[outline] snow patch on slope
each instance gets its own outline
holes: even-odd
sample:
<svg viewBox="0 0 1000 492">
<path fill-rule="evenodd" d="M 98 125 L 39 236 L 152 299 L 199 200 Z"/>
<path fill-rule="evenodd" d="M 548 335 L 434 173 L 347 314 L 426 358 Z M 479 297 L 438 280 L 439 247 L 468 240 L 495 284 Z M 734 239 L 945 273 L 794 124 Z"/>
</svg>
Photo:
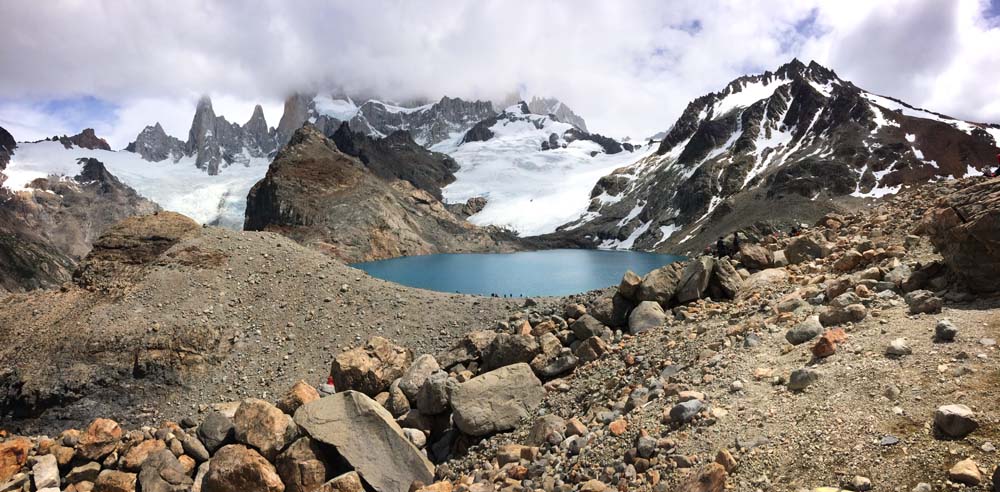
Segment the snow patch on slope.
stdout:
<svg viewBox="0 0 1000 492">
<path fill-rule="evenodd" d="M 266 158 L 250 158 L 248 166 L 230 165 L 220 175 L 212 176 L 195 167 L 195 157 L 183 157 L 175 163 L 169 159 L 156 163 L 143 160 L 137 153 L 93 150 L 76 147 L 67 150 L 60 142 L 21 143 L 4 173 L 8 178 L 3 186 L 13 190 L 23 189 L 35 179 L 53 176 L 71 177 L 79 174 L 82 168 L 77 159 L 92 157 L 102 162 L 110 173 L 145 197 L 155 202 L 165 209 L 186 215 L 200 223 L 212 223 L 217 221 L 219 225 L 234 229 L 242 229 L 248 192 L 253 185 L 265 175 L 270 161 Z"/>
<path fill-rule="evenodd" d="M 713 105 L 712 113 L 714 118 L 717 118 L 736 108 L 747 107 L 763 99 L 769 98 L 779 87 L 791 83 L 791 80 L 783 79 L 779 79 L 767 84 L 762 81 L 744 83 L 740 92 L 730 93 Z"/>
</svg>

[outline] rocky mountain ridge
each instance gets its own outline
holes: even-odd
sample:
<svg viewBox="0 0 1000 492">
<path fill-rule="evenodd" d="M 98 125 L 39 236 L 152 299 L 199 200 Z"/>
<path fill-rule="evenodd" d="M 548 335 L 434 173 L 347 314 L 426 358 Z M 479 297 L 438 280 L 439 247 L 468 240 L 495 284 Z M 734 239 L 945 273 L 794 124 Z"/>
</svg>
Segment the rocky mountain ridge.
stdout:
<svg viewBox="0 0 1000 492">
<path fill-rule="evenodd" d="M 754 224 L 740 218 L 741 213 L 767 223 L 767 218 L 748 212 L 756 209 L 776 211 L 770 226 L 809 222 L 838 207 L 839 199 L 875 197 L 898 191 L 902 186 L 929 180 L 975 175 L 992 163 L 1000 141 L 1000 126 L 966 122 L 913 107 L 899 101 L 867 92 L 812 61 L 808 66 L 795 60 L 772 72 L 738 78 L 719 91 L 694 99 L 662 139 L 656 153 L 602 178 L 592 191 L 588 213 L 561 229 L 586 237 L 599 246 L 678 251 L 699 251 L 716 236 Z"/>
<path fill-rule="evenodd" d="M 386 149 L 378 146 L 393 145 L 393 137 L 403 143 L 412 142 L 407 134 L 373 141 L 366 137 L 349 135 L 350 129 L 343 125 L 332 142 L 310 124 L 299 129 L 270 165 L 266 176 L 250 190 L 244 230 L 279 232 L 303 244 L 307 244 L 349 263 L 409 255 L 428 254 L 437 252 L 510 251 L 522 248 L 514 234 L 495 228 L 480 228 L 454 216 L 436 197 L 434 179 L 447 179 L 449 158 L 411 144 L 405 151 L 418 157 L 399 161 L 398 149 Z M 437 177 L 415 176 L 417 168 L 410 165 L 415 162 L 428 163 L 424 170 L 438 173 Z M 416 187 L 404 178 L 431 188 L 432 192 Z M 357 153 L 361 158 L 352 157 L 349 153 Z M 338 149 L 342 144 L 348 153 Z"/>
</svg>

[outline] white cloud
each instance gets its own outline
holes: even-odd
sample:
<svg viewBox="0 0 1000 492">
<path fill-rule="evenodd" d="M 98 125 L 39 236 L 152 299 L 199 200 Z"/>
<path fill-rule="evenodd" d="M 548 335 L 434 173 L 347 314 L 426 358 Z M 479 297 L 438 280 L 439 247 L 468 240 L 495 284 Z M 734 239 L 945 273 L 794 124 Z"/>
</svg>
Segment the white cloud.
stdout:
<svg viewBox="0 0 1000 492">
<path fill-rule="evenodd" d="M 339 87 L 392 99 L 450 96 L 497 99 L 521 87 L 531 94 L 557 96 L 586 118 L 592 130 L 612 135 L 642 137 L 667 128 L 692 98 L 721 88 L 735 76 L 774 68 L 794 56 L 820 61 L 860 86 L 961 118 L 1000 121 L 1000 41 L 997 23 L 983 18 L 984 0 L 801 1 L 761 0 L 726 2 L 636 0 L 627 2 L 569 0 L 549 2 L 468 1 L 370 2 L 307 0 L 290 5 L 279 0 L 257 2 L 184 0 L 119 2 L 108 0 L 46 2 L 7 0 L 4 4 L 5 28 L 0 32 L 1 98 L 21 104 L 16 113 L 0 103 L 0 122 L 20 117 L 19 128 L 39 127 L 43 134 L 76 132 L 79 128 L 48 131 L 46 125 L 59 126 L 58 115 L 29 116 L 20 102 L 90 95 L 113 103 L 119 110 L 103 131 L 115 147 L 124 146 L 144 125 L 160 120 L 170 133 L 185 139 L 197 94 L 212 93 L 217 111 L 242 124 L 257 101 L 263 103 L 269 124 L 277 124 L 283 97 L 292 91 Z"/>
</svg>

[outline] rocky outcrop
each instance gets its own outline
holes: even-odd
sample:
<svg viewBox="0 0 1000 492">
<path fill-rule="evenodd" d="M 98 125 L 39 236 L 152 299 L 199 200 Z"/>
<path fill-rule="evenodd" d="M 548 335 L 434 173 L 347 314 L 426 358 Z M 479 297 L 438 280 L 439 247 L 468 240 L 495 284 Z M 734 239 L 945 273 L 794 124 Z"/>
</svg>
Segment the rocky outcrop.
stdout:
<svg viewBox="0 0 1000 492">
<path fill-rule="evenodd" d="M 479 228 L 455 217 L 431 194 L 401 180 L 388 181 L 379 177 L 360 160 L 344 153 L 314 127 L 306 126 L 299 130 L 273 161 L 265 177 L 252 188 L 248 197 L 244 229 L 280 232 L 301 243 L 311 245 L 348 263 L 399 256 L 445 252 L 512 251 L 519 247 L 515 236 L 495 228 Z M 378 165 L 389 170 L 394 169 L 386 162 L 405 163 L 405 153 L 393 155 L 386 146 L 377 153 Z"/>
<path fill-rule="evenodd" d="M 9 161 L 12 154 L 17 146 L 13 136 L 6 130 L 0 126 L 0 171 L 3 171 Z M 0 175 L 0 183 L 2 183 L 2 175 Z"/>
<path fill-rule="evenodd" d="M 553 98 L 540 98 L 536 96 L 531 99 L 527 104 L 530 111 L 535 114 L 544 115 L 550 115 L 559 121 L 571 124 L 579 130 L 584 133 L 588 132 L 584 119 L 575 113 L 566 105 L 557 99 Z"/>
<path fill-rule="evenodd" d="M 124 150 L 139 154 L 143 159 L 154 162 L 159 162 L 168 159 L 176 161 L 184 155 L 185 147 L 184 142 L 174 137 L 167 135 L 158 121 L 155 125 L 145 127 L 136 138 L 136 140 L 130 143 Z"/>
<path fill-rule="evenodd" d="M 73 146 L 94 150 L 111 150 L 110 146 L 106 140 L 96 136 L 95 130 L 91 128 L 86 128 L 81 133 L 68 137 L 62 137 L 59 139 L 66 147 Z"/>
<path fill-rule="evenodd" d="M 0 258 L 4 259 L 0 264 L 0 288 L 16 290 L 55 286 L 69 279 L 74 267 L 91 249 L 92 245 L 105 230 L 122 219 L 135 215 L 150 214 L 160 209 L 155 204 L 143 198 L 108 172 L 101 161 L 90 158 L 80 160 L 80 173 L 71 179 L 43 178 L 34 180 L 27 189 L 13 193 L 5 189 L 0 189 Z"/>
<path fill-rule="evenodd" d="M 948 195 L 941 198 L 935 206 L 926 212 L 919 226 L 921 232 L 928 235 L 950 269 L 959 276 L 969 289 L 975 292 L 991 292 L 1000 291 L 1000 179 L 991 179 Z"/>
<path fill-rule="evenodd" d="M 442 199 L 441 189 L 455 180 L 454 172 L 458 170 L 458 164 L 447 155 L 427 150 L 415 142 L 409 132 L 398 130 L 382 138 L 374 138 L 352 130 L 347 123 L 343 123 L 330 137 L 340 151 L 346 154 L 357 158 L 375 175 L 387 181 L 400 180 L 406 181 L 418 189 L 428 192 L 438 200 Z"/>
<path fill-rule="evenodd" d="M 624 240 L 639 231 L 630 243 L 635 248 L 695 254 L 724 234 L 753 227 L 785 230 L 802 223 L 811 223 L 828 212 L 839 210 L 838 202 L 849 197 L 875 197 L 898 191 L 904 185 L 935 179 L 962 177 L 993 162 L 999 149 L 994 126 L 961 121 L 865 91 L 814 62 L 807 65 L 795 59 L 772 72 L 736 78 L 722 90 L 694 99 L 662 139 L 655 153 L 600 180 L 592 192 L 590 208 L 581 220 L 565 225 L 560 232 L 587 238 L 595 245 L 607 240 Z"/>
<path fill-rule="evenodd" d="M 278 131 L 268 127 L 261 106 L 256 105 L 250 119 L 242 126 L 228 121 L 225 117 L 215 114 L 210 97 L 204 96 L 198 102 L 186 143 L 167 135 L 159 123 L 152 126 L 147 126 L 125 150 L 137 153 L 144 159 L 157 162 L 167 159 L 176 161 L 185 156 L 194 158 L 196 166 L 212 175 L 218 175 L 223 168 L 233 164 L 248 165 L 251 158 L 263 158 L 272 155 L 278 147 Z"/>
</svg>

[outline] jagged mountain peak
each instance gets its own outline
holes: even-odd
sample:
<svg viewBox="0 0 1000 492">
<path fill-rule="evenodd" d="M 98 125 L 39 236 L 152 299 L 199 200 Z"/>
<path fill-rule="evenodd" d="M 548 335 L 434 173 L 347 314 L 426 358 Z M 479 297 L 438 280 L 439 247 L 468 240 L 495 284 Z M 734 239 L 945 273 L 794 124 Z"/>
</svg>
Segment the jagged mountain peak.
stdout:
<svg viewBox="0 0 1000 492">
<path fill-rule="evenodd" d="M 756 206 L 769 210 L 777 206 L 772 202 L 795 196 L 812 204 L 777 209 L 818 213 L 829 200 L 815 201 L 820 197 L 876 197 L 899 190 L 906 183 L 978 173 L 996 155 L 1000 128 L 957 120 L 863 90 L 814 61 L 807 64 L 795 59 L 772 71 L 738 77 L 721 90 L 694 99 L 662 139 L 655 154 L 601 179 L 591 194 L 594 199 L 586 216 L 565 228 L 583 230 L 606 247 L 635 247 L 648 249 L 661 247 L 701 249 L 701 245 L 684 242 L 707 231 L 725 232 L 720 224 L 739 225 L 732 212 L 751 202 L 762 201 Z M 737 215 L 749 218 L 754 215 L 744 211 Z M 804 216 L 796 219 L 815 220 Z"/>
</svg>

